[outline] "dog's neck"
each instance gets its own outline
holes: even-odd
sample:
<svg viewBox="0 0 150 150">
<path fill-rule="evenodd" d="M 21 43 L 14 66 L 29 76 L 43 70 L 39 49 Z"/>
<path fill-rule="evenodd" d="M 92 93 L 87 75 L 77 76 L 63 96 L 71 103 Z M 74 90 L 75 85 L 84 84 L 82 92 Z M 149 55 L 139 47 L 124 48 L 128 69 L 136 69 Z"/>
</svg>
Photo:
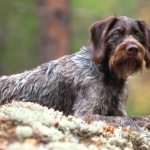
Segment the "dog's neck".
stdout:
<svg viewBox="0 0 150 150">
<path fill-rule="evenodd" d="M 120 78 L 114 73 L 109 71 L 109 67 L 105 64 L 107 63 L 104 64 L 102 63 L 97 65 L 99 71 L 103 73 L 104 73 L 104 80 L 106 84 L 113 86 L 117 86 L 124 85 L 125 82 L 127 81 L 128 77 L 124 78 Z"/>
<path fill-rule="evenodd" d="M 108 58 L 106 56 L 105 59 L 101 62 L 99 63 L 101 64 L 95 64 L 93 61 L 93 65 L 96 66 L 97 70 L 98 68 L 99 73 L 103 73 L 104 77 L 103 77 L 106 83 L 106 84 L 114 86 L 117 86 L 122 85 L 126 82 L 127 78 L 128 77 L 120 78 L 114 73 L 109 70 L 108 62 Z M 81 52 L 86 52 L 86 56 L 88 52 L 90 60 L 92 57 L 93 48 L 92 45 L 88 45 L 90 46 L 84 46 L 81 50 L 83 51 Z"/>
</svg>

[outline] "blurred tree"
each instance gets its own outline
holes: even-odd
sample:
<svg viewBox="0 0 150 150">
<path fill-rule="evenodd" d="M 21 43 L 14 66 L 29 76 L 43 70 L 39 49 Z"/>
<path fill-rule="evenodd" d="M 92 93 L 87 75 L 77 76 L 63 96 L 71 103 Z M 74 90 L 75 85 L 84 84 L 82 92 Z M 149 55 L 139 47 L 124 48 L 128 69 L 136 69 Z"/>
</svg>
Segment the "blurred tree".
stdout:
<svg viewBox="0 0 150 150">
<path fill-rule="evenodd" d="M 69 49 L 69 12 L 70 12 L 69 8 L 69 4 L 68 0 L 39 0 L 38 2 L 39 8 L 38 6 L 38 11 L 40 26 L 40 46 L 39 44 L 40 49 L 40 53 L 42 61 L 43 62 L 58 58 L 68 53 Z"/>
<path fill-rule="evenodd" d="M 0 74 L 6 74 L 6 75 L 24 71 L 26 69 L 32 68 L 37 65 L 39 58 L 37 51 L 38 35 L 38 23 L 36 15 L 36 9 L 37 3 L 34 2 L 36 1 L 30 0 L 31 1 L 21 0 L 23 1 L 17 0 L 10 1 L 8 0 L 0 0 L 0 67 L 1 71 Z"/>
</svg>

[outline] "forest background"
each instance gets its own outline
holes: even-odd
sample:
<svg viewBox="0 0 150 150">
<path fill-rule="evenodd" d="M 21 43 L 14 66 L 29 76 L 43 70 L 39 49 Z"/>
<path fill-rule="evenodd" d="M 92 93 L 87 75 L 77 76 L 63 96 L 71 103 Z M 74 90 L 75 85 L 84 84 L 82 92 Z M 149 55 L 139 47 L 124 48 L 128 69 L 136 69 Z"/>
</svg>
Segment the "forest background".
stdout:
<svg viewBox="0 0 150 150">
<path fill-rule="evenodd" d="M 141 19 L 145 21 L 150 25 L 150 1 L 148 0 L 105 0 L 36 0 L 0 0 L 0 75 L 8 75 L 22 72 L 33 68 L 40 64 L 51 60 L 56 59 L 66 54 L 70 54 L 80 50 L 80 48 L 88 43 L 90 36 L 89 32 L 89 28 L 93 22 L 103 19 L 110 16 L 115 15 L 119 16 L 121 15 L 126 16 L 137 19 L 137 18 Z M 131 77 L 129 87 L 129 95 L 127 109 L 128 115 L 133 116 L 150 115 L 150 71 L 144 69 L 143 72 Z"/>
</svg>

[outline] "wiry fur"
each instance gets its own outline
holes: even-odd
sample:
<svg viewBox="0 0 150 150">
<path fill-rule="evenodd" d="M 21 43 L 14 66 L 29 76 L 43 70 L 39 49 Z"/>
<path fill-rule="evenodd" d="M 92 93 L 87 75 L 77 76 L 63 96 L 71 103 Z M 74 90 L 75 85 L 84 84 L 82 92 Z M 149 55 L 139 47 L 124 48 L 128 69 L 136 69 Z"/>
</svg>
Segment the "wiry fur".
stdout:
<svg viewBox="0 0 150 150">
<path fill-rule="evenodd" d="M 65 56 L 57 60 L 46 63 L 30 71 L 27 71 L 23 73 L 9 76 L 4 76 L 0 78 L 0 87 L 1 91 L 0 95 L 1 103 L 2 104 L 9 102 L 14 99 L 25 101 L 29 101 L 39 103 L 49 107 L 53 107 L 58 110 L 63 111 L 66 115 L 73 114 L 76 116 L 81 115 L 91 115 L 92 113 L 106 115 L 110 109 L 112 104 L 111 100 L 113 97 L 121 100 L 118 101 L 126 101 L 127 92 L 126 90 L 114 89 L 115 88 L 103 85 L 104 75 L 103 71 L 100 72 L 95 64 L 92 62 L 91 58 L 92 52 L 88 49 L 84 48 L 79 52 L 70 56 Z M 124 105 L 120 104 L 120 110 L 124 109 Z"/>
<path fill-rule="evenodd" d="M 126 103 L 128 94 L 127 83 L 127 77 L 136 71 L 141 69 L 144 58 L 148 69 L 150 63 L 149 50 L 149 41 L 147 41 L 148 37 L 142 42 L 135 40 L 136 42 L 128 40 L 129 44 L 134 43 L 139 47 L 140 51 L 138 56 L 132 61 L 124 61 L 123 66 L 125 66 L 122 73 L 118 67 L 120 67 L 120 54 L 122 53 L 121 61 L 123 57 L 128 60 L 128 54 L 125 52 L 121 52 L 126 48 L 119 48 L 119 46 L 124 40 L 114 44 L 111 40 L 111 37 L 108 37 L 110 31 L 114 28 L 114 24 L 119 20 L 128 21 L 130 24 L 130 21 L 135 22 L 125 18 L 109 17 L 111 18 L 95 23 L 91 28 L 91 45 L 84 47 L 78 52 L 41 65 L 34 69 L 23 73 L 9 76 L 2 76 L 0 79 L 0 105 L 10 102 L 14 99 L 17 100 L 34 102 L 46 106 L 50 108 L 52 107 L 59 111 L 63 111 L 65 115 L 73 115 L 78 117 L 83 116 L 87 116 L 96 114 L 101 115 L 111 116 L 120 115 L 126 115 L 125 108 Z M 143 31 L 141 31 L 144 35 L 148 36 L 147 34 L 146 25 L 142 22 L 141 27 Z M 135 65 L 139 62 L 139 66 Z"/>
</svg>

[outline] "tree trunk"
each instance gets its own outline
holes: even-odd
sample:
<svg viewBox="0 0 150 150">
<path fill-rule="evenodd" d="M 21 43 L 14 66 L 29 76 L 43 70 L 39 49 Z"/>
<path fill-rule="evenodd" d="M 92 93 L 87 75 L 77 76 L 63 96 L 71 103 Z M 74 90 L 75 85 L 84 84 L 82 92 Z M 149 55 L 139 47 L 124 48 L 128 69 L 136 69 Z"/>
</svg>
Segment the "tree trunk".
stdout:
<svg viewBox="0 0 150 150">
<path fill-rule="evenodd" d="M 42 61 L 43 62 L 49 61 L 55 59 L 62 56 L 66 54 L 68 54 L 69 46 L 69 13 L 69 4 L 68 0 L 39 0 L 38 14 L 39 18 L 40 26 L 40 39 L 39 43 L 40 53 Z"/>
</svg>

